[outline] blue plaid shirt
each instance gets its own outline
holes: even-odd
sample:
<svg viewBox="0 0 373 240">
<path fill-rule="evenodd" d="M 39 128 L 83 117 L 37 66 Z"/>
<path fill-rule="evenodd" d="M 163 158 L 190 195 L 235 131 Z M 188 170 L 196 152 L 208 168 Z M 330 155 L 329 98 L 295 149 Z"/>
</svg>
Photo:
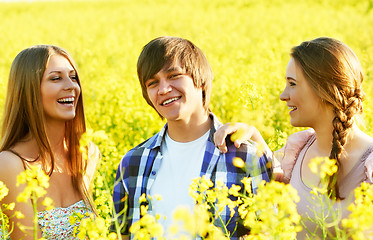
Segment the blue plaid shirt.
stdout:
<svg viewBox="0 0 373 240">
<path fill-rule="evenodd" d="M 150 190 L 162 163 L 161 145 L 164 143 L 164 138 L 167 128 L 167 123 L 159 133 L 132 149 L 124 156 L 119 165 L 117 172 L 113 195 L 113 199 L 116 213 L 119 214 L 119 224 L 124 220 L 127 221 L 126 227 L 121 230 L 122 234 L 128 234 L 129 225 L 141 219 L 139 198 L 144 193 L 150 196 Z M 249 143 L 243 144 L 237 149 L 231 141 L 229 137 L 226 140 L 228 152 L 223 155 L 214 144 L 213 140 L 213 136 L 216 130 L 222 125 L 211 112 L 210 117 L 213 121 L 208 139 L 201 169 L 200 176 L 204 175 L 214 183 L 218 180 L 223 181 L 229 189 L 232 184 L 239 185 L 243 188 L 241 181 L 244 177 L 252 177 L 252 189 L 255 194 L 258 184 L 263 180 L 269 181 L 271 177 L 270 164 L 266 164 L 272 160 L 266 154 L 258 157 L 255 145 Z M 255 171 L 244 171 L 234 166 L 232 160 L 235 156 L 244 160 L 249 169 L 258 169 Z M 239 235 L 244 235 L 246 230 L 239 224 L 237 229 L 231 239 L 238 239 Z M 228 225 L 228 231 L 233 232 L 236 226 L 237 211 L 235 215 Z M 222 219 L 227 223 L 230 218 L 230 212 L 227 206 L 221 215 Z M 128 210 L 124 213 L 120 214 L 126 206 Z M 215 225 L 219 225 L 218 220 Z M 114 225 L 112 225 L 112 230 L 114 229 Z"/>
</svg>

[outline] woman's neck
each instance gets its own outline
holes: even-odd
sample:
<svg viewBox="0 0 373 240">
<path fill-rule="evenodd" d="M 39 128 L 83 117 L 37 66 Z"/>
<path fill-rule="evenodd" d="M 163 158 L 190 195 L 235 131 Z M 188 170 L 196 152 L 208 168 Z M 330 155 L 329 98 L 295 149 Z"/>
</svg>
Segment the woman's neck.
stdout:
<svg viewBox="0 0 373 240">
<path fill-rule="evenodd" d="M 315 129 L 314 128 L 316 136 L 315 147 L 318 152 L 318 155 L 322 156 L 326 156 L 329 157 L 333 144 L 333 128 L 334 127 L 330 126 L 329 127 L 325 125 L 323 128 L 319 128 Z M 353 124 L 352 128 L 348 129 L 347 132 L 347 137 L 346 142 L 343 147 L 344 150 L 348 152 L 350 148 L 354 148 L 355 142 L 354 140 L 361 130 L 358 128 L 356 124 Z"/>
<path fill-rule="evenodd" d="M 323 157 L 329 157 L 329 156 L 331 152 L 333 143 L 333 139 L 332 130 L 328 131 L 329 130 L 323 129 L 322 132 L 319 128 L 319 130 L 315 130 L 316 140 L 314 143 L 314 148 L 316 151 L 318 156 Z"/>
<path fill-rule="evenodd" d="M 66 150 L 65 143 L 64 138 L 65 140 L 65 123 L 55 122 L 53 123 L 48 123 L 46 126 L 46 133 L 48 137 L 53 154 L 57 156 L 65 155 Z"/>
</svg>

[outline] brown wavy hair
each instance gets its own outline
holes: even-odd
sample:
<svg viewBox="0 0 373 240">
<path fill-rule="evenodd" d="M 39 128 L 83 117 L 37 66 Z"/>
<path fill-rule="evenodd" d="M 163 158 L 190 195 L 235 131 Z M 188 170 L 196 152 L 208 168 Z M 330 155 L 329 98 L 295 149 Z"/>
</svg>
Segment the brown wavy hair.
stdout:
<svg viewBox="0 0 373 240">
<path fill-rule="evenodd" d="M 76 73 L 77 81 L 80 87 L 80 82 L 76 66 L 72 58 L 67 51 L 59 47 L 51 45 L 38 45 L 22 50 L 15 58 L 12 64 L 9 76 L 7 92 L 3 117 L 0 147 L 0 151 L 4 151 L 9 149 L 30 134 L 36 141 L 39 148 L 39 159 L 44 172 L 50 176 L 53 172 L 55 165 L 55 160 L 47 134 L 41 97 L 41 81 L 51 55 L 56 54 L 60 55 L 66 58 L 74 69 Z M 92 196 L 89 191 L 89 186 L 86 186 L 83 176 L 87 168 L 87 160 L 84 160 L 79 146 L 79 142 L 82 135 L 86 130 L 82 91 L 77 103 L 76 113 L 75 118 L 65 123 L 65 135 L 64 139 L 69 155 L 69 169 L 72 175 L 72 182 L 74 187 L 82 196 L 85 202 L 95 211 Z"/>
<path fill-rule="evenodd" d="M 190 41 L 182 38 L 166 36 L 162 36 L 154 39 L 145 45 L 138 59 L 137 66 L 137 71 L 142 91 L 143 96 L 149 105 L 155 109 L 147 93 L 147 89 L 145 84 L 147 80 L 151 78 L 163 68 L 171 65 L 177 61 L 189 76 L 190 75 L 193 80 L 195 88 L 202 88 L 202 99 L 204 108 L 207 110 L 209 105 L 211 92 L 211 83 L 213 79 L 213 73 L 210 65 L 204 53 L 194 44 Z"/>
<path fill-rule="evenodd" d="M 317 95 L 325 102 L 333 106 L 335 115 L 332 122 L 333 126 L 333 136 L 332 149 L 329 158 L 336 160 L 338 171 L 328 179 L 328 193 L 331 199 L 344 199 L 340 195 L 338 184 L 338 175 L 343 167 L 341 161 L 341 155 L 343 151 L 343 146 L 346 144 L 348 133 L 353 125 L 353 118 L 355 114 L 362 113 L 363 109 L 362 102 L 364 98 L 364 93 L 361 87 L 363 80 L 363 74 L 361 65 L 355 53 L 345 44 L 338 40 L 332 38 L 322 37 L 310 41 L 306 41 L 295 47 L 291 50 L 291 55 L 301 66 L 306 78 Z"/>
</svg>

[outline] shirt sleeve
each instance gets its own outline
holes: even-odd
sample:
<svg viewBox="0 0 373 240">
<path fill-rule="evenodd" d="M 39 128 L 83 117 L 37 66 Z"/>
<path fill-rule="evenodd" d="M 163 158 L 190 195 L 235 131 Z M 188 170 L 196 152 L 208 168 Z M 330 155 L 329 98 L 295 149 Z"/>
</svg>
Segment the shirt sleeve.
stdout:
<svg viewBox="0 0 373 240">
<path fill-rule="evenodd" d="M 257 191 L 258 186 L 263 179 L 264 181 L 269 182 L 272 178 L 272 157 L 271 159 L 272 153 L 270 152 L 271 153 L 266 152 L 268 153 L 262 153 L 261 155 L 257 156 L 252 156 L 252 161 L 256 162 L 256 164 L 252 163 L 252 165 L 257 167 L 253 167 L 252 171 L 250 174 L 252 178 L 252 183 L 251 181 L 252 187 L 252 192 L 255 194 Z"/>
<path fill-rule="evenodd" d="M 274 155 L 279 162 L 281 166 L 275 166 L 274 170 L 278 172 L 282 171 L 282 175 L 275 178 L 281 182 L 289 183 L 295 163 L 300 152 L 312 135 L 314 135 L 314 129 L 310 129 L 299 132 L 295 133 L 289 136 L 287 140 L 286 145 L 282 148 L 276 151 Z"/>
<path fill-rule="evenodd" d="M 124 168 L 122 164 L 123 160 L 118 168 L 114 185 L 113 196 L 113 201 L 115 213 L 114 211 L 113 216 L 112 222 L 110 227 L 110 231 L 116 232 L 116 230 L 119 226 L 121 234 L 126 235 L 128 234 L 128 227 L 126 222 L 128 211 L 128 203 L 127 205 L 128 197 L 127 199 L 128 194 L 125 187 L 125 184 L 123 176 L 124 174 Z"/>
<path fill-rule="evenodd" d="M 365 162 L 365 170 L 366 178 L 366 182 L 368 182 L 372 184 L 373 182 L 373 153 L 371 153 L 367 158 Z"/>
</svg>

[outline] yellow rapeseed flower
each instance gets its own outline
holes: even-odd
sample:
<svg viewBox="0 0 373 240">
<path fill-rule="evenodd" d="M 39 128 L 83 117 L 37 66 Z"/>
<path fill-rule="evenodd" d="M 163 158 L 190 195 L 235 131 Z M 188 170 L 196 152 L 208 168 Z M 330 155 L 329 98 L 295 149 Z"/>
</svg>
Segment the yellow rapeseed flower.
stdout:
<svg viewBox="0 0 373 240">
<path fill-rule="evenodd" d="M 116 234 L 114 233 L 110 233 L 105 219 L 99 216 L 95 218 L 89 218 L 79 219 L 79 222 L 81 219 L 81 222 L 79 228 L 79 232 L 76 236 L 80 239 L 105 240 L 106 239 L 116 239 Z M 84 217 L 83 215 L 80 216 Z"/>
<path fill-rule="evenodd" d="M 232 161 L 233 161 L 233 165 L 238 168 L 243 168 L 245 167 L 245 163 L 242 159 L 238 157 L 234 157 Z"/>
<path fill-rule="evenodd" d="M 373 217 L 373 211 L 370 210 L 373 209 L 373 185 L 369 183 L 363 182 L 360 187 L 359 187 L 354 190 L 355 196 L 355 201 L 348 206 L 348 209 L 351 213 L 347 218 L 342 220 L 342 226 L 348 229 L 348 232 L 352 235 L 352 239 L 356 240 L 359 239 L 372 239 L 373 235 L 372 228 L 373 230 L 373 225 L 372 221 Z"/>
<path fill-rule="evenodd" d="M 24 217 L 24 215 L 19 211 L 15 211 L 15 213 L 14 213 L 16 217 L 16 218 L 21 219 L 25 218 Z"/>
<path fill-rule="evenodd" d="M 241 181 L 244 185 L 246 191 L 250 191 L 251 194 L 251 186 L 252 178 L 250 177 L 244 177 Z"/>
<path fill-rule="evenodd" d="M 322 178 L 320 179 L 325 179 L 327 175 L 328 176 L 332 176 L 338 170 L 335 159 L 330 159 L 327 157 L 317 157 L 310 160 L 309 167 L 311 171 L 312 172 L 319 175 Z"/>
<path fill-rule="evenodd" d="M 149 240 L 153 238 L 163 239 L 162 238 L 163 234 L 164 230 L 163 231 L 163 226 L 156 221 L 155 217 L 152 216 L 148 214 L 146 214 L 138 221 L 132 224 L 129 230 L 132 234 L 134 239 L 143 240 Z"/>
<path fill-rule="evenodd" d="M 139 201 L 141 203 L 147 202 L 146 194 L 144 193 L 140 196 Z"/>
<path fill-rule="evenodd" d="M 49 187 L 49 177 L 42 171 L 40 171 L 40 169 L 36 167 L 31 167 L 30 169 L 24 170 L 26 171 L 20 173 L 17 177 L 17 181 L 16 185 L 18 186 L 22 184 L 26 184 L 24 191 L 20 193 L 17 197 L 17 201 L 22 202 L 27 202 L 30 198 L 32 196 L 35 198 L 39 198 L 45 195 L 46 194 L 46 190 L 45 189 Z"/>
<path fill-rule="evenodd" d="M 46 206 L 46 210 L 50 210 L 54 208 L 53 204 L 53 200 L 51 198 L 47 197 L 43 200 L 42 204 L 45 206 Z"/>
<path fill-rule="evenodd" d="M 141 205 L 140 208 L 141 215 L 145 215 L 148 211 L 149 206 L 148 205 L 144 206 L 146 205 Z"/>
<path fill-rule="evenodd" d="M 244 225 L 251 228 L 249 239 L 267 239 L 268 236 L 278 236 L 278 239 L 295 239 L 297 231 L 300 231 L 300 217 L 297 212 L 295 203 L 299 201 L 299 197 L 297 194 L 296 190 L 289 185 L 274 181 L 265 184 L 263 180 L 259 185 L 257 192 L 257 194 L 251 196 L 243 199 L 238 211 L 241 217 L 243 217 Z"/>
<path fill-rule="evenodd" d="M 7 195 L 9 191 L 8 189 L 2 181 L 0 181 L 0 201 Z"/>
<path fill-rule="evenodd" d="M 228 192 L 229 194 L 234 196 L 237 197 L 238 197 L 239 193 L 239 192 L 241 189 L 241 187 L 237 185 L 233 184 L 229 190 Z"/>
<path fill-rule="evenodd" d="M 110 240 L 114 240 L 118 239 L 117 236 L 117 234 L 113 232 L 112 232 L 108 235 L 108 239 Z"/>
</svg>

